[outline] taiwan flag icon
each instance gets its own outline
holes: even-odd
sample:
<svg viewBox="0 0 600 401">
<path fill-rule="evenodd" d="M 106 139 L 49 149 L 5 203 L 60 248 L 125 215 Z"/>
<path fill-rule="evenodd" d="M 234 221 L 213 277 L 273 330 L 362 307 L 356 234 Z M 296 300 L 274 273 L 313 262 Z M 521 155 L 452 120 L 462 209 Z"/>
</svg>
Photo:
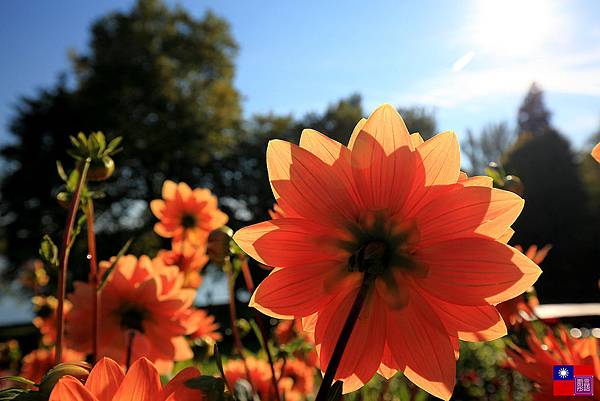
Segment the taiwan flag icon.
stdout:
<svg viewBox="0 0 600 401">
<path fill-rule="evenodd" d="M 592 366 L 554 365 L 553 368 L 553 396 L 586 396 L 593 395 L 593 389 L 594 371 Z"/>
</svg>

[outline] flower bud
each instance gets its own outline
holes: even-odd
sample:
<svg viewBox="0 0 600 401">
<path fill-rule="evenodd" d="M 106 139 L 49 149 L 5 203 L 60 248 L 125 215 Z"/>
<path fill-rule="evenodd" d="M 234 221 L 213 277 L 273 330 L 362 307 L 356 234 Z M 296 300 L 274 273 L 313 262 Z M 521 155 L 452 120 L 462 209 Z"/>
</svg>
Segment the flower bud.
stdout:
<svg viewBox="0 0 600 401">
<path fill-rule="evenodd" d="M 62 363 L 56 366 L 47 372 L 42 379 L 39 388 L 40 392 L 44 394 L 50 394 L 53 388 L 60 379 L 65 376 L 72 376 L 81 381 L 84 382 L 87 378 L 92 367 L 87 362 L 69 362 L 67 363 Z"/>
<path fill-rule="evenodd" d="M 210 233 L 208 238 L 207 253 L 210 258 L 213 262 L 221 265 L 230 252 L 230 243 L 233 232 L 229 227 L 223 226 L 222 228 L 215 230 Z"/>
</svg>

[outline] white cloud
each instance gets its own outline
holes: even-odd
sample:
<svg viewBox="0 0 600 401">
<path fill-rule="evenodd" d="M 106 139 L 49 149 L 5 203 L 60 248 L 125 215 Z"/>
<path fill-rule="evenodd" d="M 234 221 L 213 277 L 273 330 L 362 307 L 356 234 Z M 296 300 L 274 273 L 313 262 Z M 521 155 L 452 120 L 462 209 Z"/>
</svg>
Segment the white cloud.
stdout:
<svg viewBox="0 0 600 401">
<path fill-rule="evenodd" d="M 452 70 L 454 72 L 458 72 L 465 68 L 473 59 L 475 55 L 475 51 L 470 51 L 458 59 L 453 63 Z"/>
</svg>

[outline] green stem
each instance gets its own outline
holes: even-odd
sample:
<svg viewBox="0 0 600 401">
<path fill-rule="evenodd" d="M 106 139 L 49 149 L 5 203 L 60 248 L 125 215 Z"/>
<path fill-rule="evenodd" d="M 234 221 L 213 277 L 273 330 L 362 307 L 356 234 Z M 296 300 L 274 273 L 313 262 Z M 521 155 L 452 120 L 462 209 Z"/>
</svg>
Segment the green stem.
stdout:
<svg viewBox="0 0 600 401">
<path fill-rule="evenodd" d="M 70 249 L 70 245 L 75 218 L 79 207 L 82 189 L 83 189 L 91 161 L 91 159 L 87 158 L 80 172 L 79 180 L 76 189 L 72 196 L 64 234 L 60 252 L 59 268 L 58 275 L 58 292 L 57 297 L 58 301 L 57 310 L 57 329 L 55 351 L 55 364 L 62 363 L 62 357 L 64 333 L 64 303 L 66 291 L 67 272 Z"/>
<path fill-rule="evenodd" d="M 316 397 L 314 401 L 326 401 L 327 397 L 346 347 L 359 316 L 371 285 L 374 281 L 374 274 L 365 271 L 361 286 L 352 305 L 347 317 L 332 354 Z"/>
</svg>

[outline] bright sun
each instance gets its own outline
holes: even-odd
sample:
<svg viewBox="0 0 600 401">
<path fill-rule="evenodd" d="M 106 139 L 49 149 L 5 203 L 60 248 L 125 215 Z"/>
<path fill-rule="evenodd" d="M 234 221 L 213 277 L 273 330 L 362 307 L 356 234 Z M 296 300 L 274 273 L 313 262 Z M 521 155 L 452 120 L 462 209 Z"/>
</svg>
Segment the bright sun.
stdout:
<svg viewBox="0 0 600 401">
<path fill-rule="evenodd" d="M 555 18 L 551 2 L 546 0 L 506 0 L 502 1 L 490 0 L 476 0 L 475 5 L 475 10 L 471 33 L 473 39 L 481 50 L 492 53 L 515 55 L 527 54 L 543 45 L 552 31 Z"/>
</svg>

